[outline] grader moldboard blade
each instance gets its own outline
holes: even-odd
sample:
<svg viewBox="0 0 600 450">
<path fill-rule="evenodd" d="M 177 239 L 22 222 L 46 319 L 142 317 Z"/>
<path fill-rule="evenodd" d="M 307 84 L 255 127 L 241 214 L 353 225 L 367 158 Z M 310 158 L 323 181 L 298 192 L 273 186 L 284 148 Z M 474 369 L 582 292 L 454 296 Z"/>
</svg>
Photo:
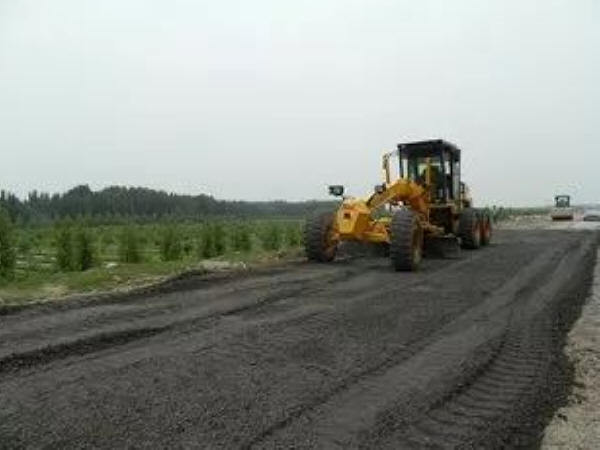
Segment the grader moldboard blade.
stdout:
<svg viewBox="0 0 600 450">
<path fill-rule="evenodd" d="M 428 237 L 425 241 L 425 250 L 427 257 L 455 259 L 461 257 L 461 247 L 460 239 L 451 235 L 450 236 Z"/>
</svg>

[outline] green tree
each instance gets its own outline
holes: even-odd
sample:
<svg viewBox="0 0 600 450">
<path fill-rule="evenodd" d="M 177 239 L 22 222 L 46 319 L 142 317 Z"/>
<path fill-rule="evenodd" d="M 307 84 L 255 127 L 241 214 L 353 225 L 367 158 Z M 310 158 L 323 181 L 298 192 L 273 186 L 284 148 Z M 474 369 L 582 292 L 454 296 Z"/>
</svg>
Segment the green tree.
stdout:
<svg viewBox="0 0 600 450">
<path fill-rule="evenodd" d="M 181 240 L 177 230 L 173 225 L 168 225 L 162 230 L 160 244 L 160 251 L 161 257 L 163 261 L 172 261 L 177 260 L 181 258 L 182 250 Z"/>
<path fill-rule="evenodd" d="M 141 254 L 139 248 L 139 241 L 138 234 L 133 226 L 126 226 L 122 231 L 119 238 L 119 258 L 121 262 L 128 263 L 137 263 L 141 262 Z"/>
<path fill-rule="evenodd" d="M 209 259 L 217 255 L 215 251 L 213 235 L 211 226 L 203 226 L 200 238 L 199 256 L 204 259 Z"/>
<path fill-rule="evenodd" d="M 302 228 L 295 223 L 291 223 L 286 226 L 286 234 L 285 232 L 286 238 L 286 244 L 290 247 L 296 247 L 302 244 Z"/>
<path fill-rule="evenodd" d="M 13 225 L 8 214 L 5 210 L 0 208 L 0 278 L 7 279 L 13 279 L 15 274 L 16 258 L 14 235 Z"/>
<path fill-rule="evenodd" d="M 101 253 L 105 253 L 115 242 L 112 229 L 109 227 L 103 227 L 100 231 L 100 237 L 99 242 Z"/>
<path fill-rule="evenodd" d="M 78 270 L 85 271 L 91 268 L 94 264 L 94 247 L 92 233 L 83 226 L 77 230 L 75 237 L 75 256 L 74 267 Z"/>
<path fill-rule="evenodd" d="M 251 239 L 251 234 L 249 228 L 245 223 L 239 223 L 234 225 L 234 229 L 231 235 L 231 241 L 232 247 L 234 251 L 245 252 L 249 252 L 252 246 Z"/>
<path fill-rule="evenodd" d="M 75 269 L 75 263 L 73 243 L 73 237 L 72 226 L 70 222 L 67 221 L 60 223 L 56 226 L 54 243 L 56 254 L 56 262 L 59 269 L 63 271 L 69 271 Z"/>
<path fill-rule="evenodd" d="M 214 246 L 215 254 L 217 256 L 223 255 L 226 250 L 226 237 L 225 230 L 223 226 L 219 221 L 213 225 L 212 230 Z"/>
<path fill-rule="evenodd" d="M 262 245 L 265 250 L 275 251 L 280 249 L 282 242 L 282 234 L 280 226 L 276 222 L 271 222 L 262 228 L 261 237 Z"/>
<path fill-rule="evenodd" d="M 185 239 L 182 247 L 183 251 L 186 256 L 189 256 L 192 252 L 194 248 L 194 243 L 193 241 L 189 239 Z"/>
</svg>

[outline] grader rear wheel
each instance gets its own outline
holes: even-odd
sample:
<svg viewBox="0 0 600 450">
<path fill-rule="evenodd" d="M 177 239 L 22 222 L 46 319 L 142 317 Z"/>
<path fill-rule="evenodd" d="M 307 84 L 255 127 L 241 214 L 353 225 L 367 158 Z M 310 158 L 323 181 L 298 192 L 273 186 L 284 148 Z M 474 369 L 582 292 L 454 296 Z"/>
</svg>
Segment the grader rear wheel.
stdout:
<svg viewBox="0 0 600 450">
<path fill-rule="evenodd" d="M 338 243 L 335 239 L 334 220 L 334 215 L 331 213 L 323 213 L 307 220 L 305 231 L 305 248 L 306 254 L 309 260 L 317 262 L 330 262 L 336 257 Z"/>
<path fill-rule="evenodd" d="M 461 239 L 463 248 L 470 249 L 476 249 L 480 248 L 482 241 L 482 230 L 480 217 L 480 213 L 476 210 L 472 208 L 465 208 L 461 214 L 459 225 L 459 235 Z"/>
<path fill-rule="evenodd" d="M 491 241 L 492 237 L 492 221 L 490 215 L 486 212 L 482 213 L 481 236 L 481 245 L 484 246 L 488 245 Z"/>
<path fill-rule="evenodd" d="M 414 271 L 418 269 L 422 259 L 423 249 L 423 233 L 417 216 L 413 211 L 406 209 L 401 209 L 396 212 L 392 219 L 390 231 L 391 233 L 391 240 L 389 249 L 393 266 L 396 271 Z"/>
</svg>

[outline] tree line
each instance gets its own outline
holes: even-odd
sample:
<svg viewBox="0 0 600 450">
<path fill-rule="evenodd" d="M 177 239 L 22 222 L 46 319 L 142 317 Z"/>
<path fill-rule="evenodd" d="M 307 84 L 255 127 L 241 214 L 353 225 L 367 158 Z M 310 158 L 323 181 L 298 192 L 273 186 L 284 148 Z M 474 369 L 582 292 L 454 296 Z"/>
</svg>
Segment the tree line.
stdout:
<svg viewBox="0 0 600 450">
<path fill-rule="evenodd" d="M 332 209 L 336 202 L 307 201 L 303 202 L 269 201 L 255 202 L 218 200 L 208 195 L 185 195 L 139 187 L 129 187 L 113 186 L 95 192 L 87 185 L 79 185 L 62 194 L 52 194 L 35 191 L 30 192 L 26 199 L 20 199 L 15 195 L 4 190 L 0 191 L 0 207 L 5 209 L 13 222 L 20 224 L 35 224 L 52 222 L 66 218 L 90 218 L 102 223 L 117 223 L 134 218 L 140 220 L 173 219 L 202 219 L 208 216 L 226 216 L 256 218 L 263 217 L 304 217 L 318 210 L 327 208 Z"/>
</svg>

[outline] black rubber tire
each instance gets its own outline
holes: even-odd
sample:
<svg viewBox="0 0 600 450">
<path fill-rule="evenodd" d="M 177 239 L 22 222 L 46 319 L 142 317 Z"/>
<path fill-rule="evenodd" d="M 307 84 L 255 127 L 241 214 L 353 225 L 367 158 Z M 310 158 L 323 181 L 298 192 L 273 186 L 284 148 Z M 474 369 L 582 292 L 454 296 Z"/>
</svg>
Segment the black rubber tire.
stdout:
<svg viewBox="0 0 600 450">
<path fill-rule="evenodd" d="M 459 228 L 459 236 L 461 239 L 462 248 L 475 250 L 481 247 L 481 220 L 479 211 L 472 208 L 465 208 L 460 215 Z"/>
<path fill-rule="evenodd" d="M 394 213 L 390 227 L 391 239 L 389 248 L 391 261 L 393 266 L 396 271 L 415 271 L 419 268 L 423 255 L 423 234 L 420 223 L 416 214 L 412 211 L 408 209 L 400 209 Z"/>
<path fill-rule="evenodd" d="M 330 262 L 335 258 L 337 251 L 337 243 L 333 244 L 329 239 L 333 227 L 334 217 L 334 213 L 323 213 L 312 217 L 306 221 L 304 239 L 306 256 L 310 261 L 321 262 Z"/>
<path fill-rule="evenodd" d="M 481 216 L 482 217 L 481 230 L 481 246 L 485 246 L 489 245 L 492 239 L 493 231 L 492 219 L 488 212 L 483 212 Z"/>
</svg>

